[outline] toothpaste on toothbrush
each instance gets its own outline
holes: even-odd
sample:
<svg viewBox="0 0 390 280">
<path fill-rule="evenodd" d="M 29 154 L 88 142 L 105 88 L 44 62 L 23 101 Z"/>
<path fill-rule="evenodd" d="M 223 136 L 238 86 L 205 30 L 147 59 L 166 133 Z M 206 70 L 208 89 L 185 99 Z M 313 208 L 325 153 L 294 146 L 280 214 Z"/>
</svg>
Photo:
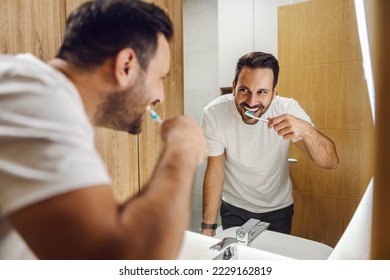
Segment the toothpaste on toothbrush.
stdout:
<svg viewBox="0 0 390 280">
<path fill-rule="evenodd" d="M 151 107 L 152 106 L 148 106 L 147 109 L 147 110 L 150 114 L 151 118 L 155 121 L 159 123 L 163 123 L 163 121 L 159 116 Z"/>
<path fill-rule="evenodd" d="M 247 116 L 261 121 L 265 123 L 268 123 L 269 121 L 268 119 L 256 117 L 252 111 L 246 111 L 245 114 Z"/>
</svg>

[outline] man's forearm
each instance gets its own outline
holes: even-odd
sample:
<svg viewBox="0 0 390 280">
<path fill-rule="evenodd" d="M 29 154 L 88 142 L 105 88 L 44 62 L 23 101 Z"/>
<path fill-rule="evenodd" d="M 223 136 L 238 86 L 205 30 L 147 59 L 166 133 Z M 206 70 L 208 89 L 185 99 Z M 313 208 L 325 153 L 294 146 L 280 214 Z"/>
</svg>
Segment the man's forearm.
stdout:
<svg viewBox="0 0 390 280">
<path fill-rule="evenodd" d="M 203 192 L 203 211 L 202 215 L 203 219 L 203 222 L 210 224 L 212 224 L 216 223 L 221 199 L 222 188 L 217 186 L 213 186 L 217 189 L 215 189 L 211 186 L 204 185 Z"/>
<path fill-rule="evenodd" d="M 210 184 L 205 183 L 203 187 L 203 211 L 202 215 L 203 219 L 202 219 L 204 223 L 208 224 L 208 227 L 202 228 L 202 233 L 209 236 L 215 236 L 215 230 L 212 225 L 217 224 L 217 219 L 221 197 L 222 189 L 222 185 Z"/>
<path fill-rule="evenodd" d="M 132 221 L 137 221 L 137 225 L 133 225 L 132 231 L 137 231 L 132 236 L 142 236 L 142 241 L 136 242 L 140 250 L 143 248 L 150 248 L 149 252 L 145 252 L 146 258 L 165 259 L 171 259 L 176 257 L 181 245 L 184 231 L 187 229 L 190 221 L 192 188 L 194 177 L 197 165 L 195 161 L 191 161 L 186 158 L 186 154 L 171 150 L 167 150 L 163 154 L 155 169 L 154 173 L 151 179 L 139 196 L 141 199 L 136 198 L 127 205 L 124 212 L 124 223 L 132 223 Z"/>
<path fill-rule="evenodd" d="M 210 224 L 216 224 L 222 192 L 224 180 L 225 156 L 224 154 L 219 156 L 213 157 L 209 157 L 207 166 L 204 178 L 203 189 L 203 222 Z M 213 230 L 205 230 L 201 232 L 209 235 L 213 235 Z M 208 231 L 207 233 L 204 231 Z"/>
<path fill-rule="evenodd" d="M 303 138 L 306 148 L 310 156 L 314 162 L 320 167 L 332 169 L 337 167 L 339 163 L 339 159 L 336 151 L 336 147 L 333 141 L 315 128 L 311 126 L 310 127 L 307 133 Z"/>
<path fill-rule="evenodd" d="M 122 220 L 132 226 L 134 236 L 143 236 L 135 243 L 141 254 L 146 249 L 150 251 L 145 253 L 146 258 L 165 259 L 171 259 L 176 257 L 181 245 L 185 230 L 189 227 L 192 197 L 192 189 L 196 168 L 207 156 L 207 145 L 201 127 L 199 127 L 194 118 L 186 116 L 180 116 L 169 120 L 165 120 L 161 127 L 161 136 L 165 144 L 165 148 L 147 185 L 141 193 L 135 206 L 131 201 L 127 207 L 128 212 L 138 216 L 129 215 L 127 219 Z"/>
</svg>

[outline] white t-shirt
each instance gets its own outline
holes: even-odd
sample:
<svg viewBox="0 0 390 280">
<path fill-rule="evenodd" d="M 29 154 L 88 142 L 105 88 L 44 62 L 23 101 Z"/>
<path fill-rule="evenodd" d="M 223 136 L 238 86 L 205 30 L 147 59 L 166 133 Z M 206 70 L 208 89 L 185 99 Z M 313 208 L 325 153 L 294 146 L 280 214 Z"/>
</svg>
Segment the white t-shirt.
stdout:
<svg viewBox="0 0 390 280">
<path fill-rule="evenodd" d="M 217 98 L 207 105 L 203 111 L 202 125 L 207 139 L 210 156 L 217 156 L 226 152 L 224 187 L 221 199 L 232 205 L 256 213 L 262 213 L 277 210 L 293 204 L 292 187 L 288 165 L 288 151 L 290 141 L 284 139 L 278 135 L 274 129 L 269 129 L 266 124 L 260 121 L 254 125 L 245 124 L 236 108 L 233 94 L 227 94 Z M 276 96 L 272 102 L 270 107 L 262 117 L 275 117 L 287 113 L 300 118 L 312 124 L 310 118 L 295 100 Z"/>
<path fill-rule="evenodd" d="M 29 54 L 14 56 L 0 56 L 0 233 L 0 259 L 34 258 L 25 251 L 25 244 L 7 220 L 7 215 L 13 212 L 48 198 L 74 190 L 90 186 L 105 184 L 110 184 L 110 179 L 105 166 L 95 148 L 93 128 L 88 119 L 78 92 L 72 83 L 62 74 L 43 62 Z"/>
</svg>

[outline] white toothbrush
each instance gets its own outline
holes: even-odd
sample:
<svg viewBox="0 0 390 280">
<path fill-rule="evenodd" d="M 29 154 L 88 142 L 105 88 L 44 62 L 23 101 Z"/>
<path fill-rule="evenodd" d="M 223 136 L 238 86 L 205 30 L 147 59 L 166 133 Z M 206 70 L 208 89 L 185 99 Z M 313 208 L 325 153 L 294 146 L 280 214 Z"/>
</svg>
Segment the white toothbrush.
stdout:
<svg viewBox="0 0 390 280">
<path fill-rule="evenodd" d="M 161 124 L 162 122 L 163 124 L 163 121 L 159 116 L 151 107 L 152 106 L 149 106 L 148 105 L 147 110 L 150 114 L 152 119 L 157 122 Z"/>
<path fill-rule="evenodd" d="M 261 121 L 266 123 L 270 123 L 268 122 L 270 121 L 264 118 L 260 118 L 253 115 L 253 112 L 249 111 L 246 111 L 245 114 L 247 116 Z"/>
</svg>

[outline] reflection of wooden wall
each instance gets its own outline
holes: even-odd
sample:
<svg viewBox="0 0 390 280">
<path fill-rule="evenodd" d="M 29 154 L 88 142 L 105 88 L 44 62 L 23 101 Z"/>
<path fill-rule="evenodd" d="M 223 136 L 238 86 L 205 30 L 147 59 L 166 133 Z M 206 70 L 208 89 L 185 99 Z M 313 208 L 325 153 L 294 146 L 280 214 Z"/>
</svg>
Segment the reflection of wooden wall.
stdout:
<svg viewBox="0 0 390 280">
<path fill-rule="evenodd" d="M 6 53 L 13 54 L 23 52 L 30 52 L 46 61 L 53 59 L 62 41 L 67 14 L 86 0 L 0 0 L 0 53 Z M 147 117 L 141 135 L 133 136 L 123 132 L 119 132 L 106 129 L 96 129 L 96 141 L 98 149 L 108 167 L 109 172 L 113 180 L 114 192 L 116 198 L 120 203 L 137 192 L 150 176 L 162 146 L 158 133 L 158 126 Z M 165 81 L 165 102 L 157 107 L 157 111 L 165 118 L 181 114 L 184 110 L 183 91 L 183 54 L 182 31 L 182 0 L 151 0 L 156 4 L 164 8 L 171 17 L 175 31 L 174 39 L 170 42 L 171 52 L 171 71 Z"/>
<path fill-rule="evenodd" d="M 349 222 L 373 174 L 372 156 L 373 152 L 373 125 L 366 85 L 363 73 L 361 55 L 353 0 L 317 0 L 279 8 L 279 43 L 278 56 L 281 68 L 279 87 L 281 95 L 291 97 L 297 100 L 307 112 L 318 129 L 335 141 L 340 159 L 340 166 L 335 170 L 326 170 L 317 167 L 295 147 L 291 147 L 290 156 L 298 159 L 298 164 L 291 165 L 290 169 L 294 187 L 295 211 L 293 226 L 293 234 L 335 246 Z"/>
</svg>

